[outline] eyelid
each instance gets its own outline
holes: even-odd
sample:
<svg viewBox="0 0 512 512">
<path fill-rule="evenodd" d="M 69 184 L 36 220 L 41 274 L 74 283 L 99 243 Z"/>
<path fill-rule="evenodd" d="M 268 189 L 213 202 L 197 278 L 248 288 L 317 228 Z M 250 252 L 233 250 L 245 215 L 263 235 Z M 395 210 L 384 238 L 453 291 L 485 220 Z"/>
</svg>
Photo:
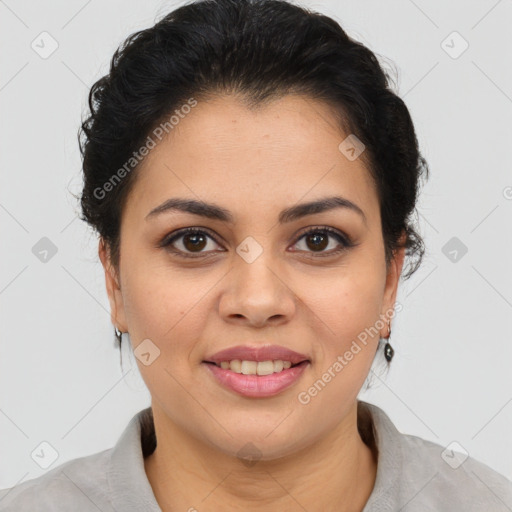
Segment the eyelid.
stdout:
<svg viewBox="0 0 512 512">
<path fill-rule="evenodd" d="M 334 237 L 339 237 L 346 246 L 350 246 L 354 245 L 350 237 L 342 231 L 332 227 L 324 225 L 317 225 L 313 226 L 309 226 L 300 231 L 298 235 L 296 235 L 297 241 L 304 236 L 312 232 L 321 231 L 327 232 L 330 235 Z"/>
</svg>

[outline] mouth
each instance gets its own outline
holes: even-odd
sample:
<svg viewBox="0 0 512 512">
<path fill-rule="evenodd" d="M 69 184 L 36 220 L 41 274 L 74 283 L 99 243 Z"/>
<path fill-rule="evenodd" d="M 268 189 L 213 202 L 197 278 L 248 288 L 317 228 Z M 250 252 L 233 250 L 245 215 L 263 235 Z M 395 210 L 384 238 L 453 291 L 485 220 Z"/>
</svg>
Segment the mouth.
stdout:
<svg viewBox="0 0 512 512">
<path fill-rule="evenodd" d="M 225 389 L 246 397 L 260 398 L 269 397 L 277 394 L 297 383 L 303 373 L 311 363 L 309 355 L 297 352 L 287 347 L 273 344 L 265 344 L 259 343 L 238 345 L 229 347 L 208 356 L 202 361 L 202 365 L 213 378 L 213 382 Z"/>
<path fill-rule="evenodd" d="M 225 389 L 247 398 L 268 398 L 279 394 L 288 388 L 298 383 L 302 375 L 310 364 L 309 359 L 293 364 L 289 361 L 277 360 L 258 361 L 240 360 L 231 360 L 218 363 L 211 361 L 203 361 L 203 365 L 213 378 L 213 382 Z"/>
</svg>

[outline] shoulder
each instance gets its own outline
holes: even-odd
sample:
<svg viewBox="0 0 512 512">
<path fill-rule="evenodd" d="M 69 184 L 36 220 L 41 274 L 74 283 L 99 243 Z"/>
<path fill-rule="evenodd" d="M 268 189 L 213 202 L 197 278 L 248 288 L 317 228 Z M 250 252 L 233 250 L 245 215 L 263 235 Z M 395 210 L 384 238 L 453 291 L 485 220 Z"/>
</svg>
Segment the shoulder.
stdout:
<svg viewBox="0 0 512 512">
<path fill-rule="evenodd" d="M 116 444 L 111 448 L 66 462 L 37 478 L 19 483 L 11 488 L 0 490 L 0 512 L 52 512 L 72 510 L 76 512 L 113 512 L 143 510 L 159 511 L 158 507 L 144 469 L 144 455 L 154 449 L 156 440 L 152 426 L 152 413 L 150 407 L 135 414 L 128 423 Z"/>
<path fill-rule="evenodd" d="M 108 488 L 107 469 L 112 449 L 108 449 L 91 455 L 74 459 L 64 463 L 36 478 L 21 483 L 11 488 L 0 490 L 0 512 L 22 512 L 27 511 L 36 512 L 40 511 L 49 512 L 65 510 L 73 510 L 77 512 L 93 511 L 114 512 L 108 501 Z"/>
<path fill-rule="evenodd" d="M 488 511 L 497 512 L 512 512 L 512 482 L 502 475 L 468 454 L 459 443 L 451 443 L 446 447 L 420 437 L 400 432 L 383 410 L 373 404 L 361 403 L 360 414 L 363 424 L 365 415 L 370 411 L 373 435 L 378 454 L 377 476 L 373 492 L 363 512 L 392 512 L 396 510 L 420 512 L 434 511 L 439 512 L 451 512 L 455 511 L 474 512 Z"/>
<path fill-rule="evenodd" d="M 459 445 L 454 443 L 446 447 L 413 435 L 401 434 L 402 439 L 405 486 L 417 494 L 414 498 L 411 491 L 408 496 L 411 502 L 416 499 L 435 510 L 457 510 L 457 506 L 466 511 L 476 511 L 493 510 L 493 512 L 512 510 L 512 482 L 485 464 L 472 457 Z"/>
</svg>

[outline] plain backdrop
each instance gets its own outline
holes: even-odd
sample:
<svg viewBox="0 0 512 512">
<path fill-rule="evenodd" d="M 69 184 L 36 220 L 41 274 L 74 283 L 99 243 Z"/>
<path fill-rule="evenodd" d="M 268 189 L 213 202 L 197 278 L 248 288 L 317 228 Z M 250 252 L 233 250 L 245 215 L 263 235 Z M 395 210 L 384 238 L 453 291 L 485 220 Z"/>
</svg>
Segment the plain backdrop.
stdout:
<svg viewBox="0 0 512 512">
<path fill-rule="evenodd" d="M 431 178 L 424 186 L 418 206 L 418 228 L 428 248 L 423 264 L 414 277 L 400 285 L 398 300 L 404 307 L 394 320 L 391 342 L 396 352 L 390 371 L 379 378 L 361 398 L 381 406 L 400 430 L 447 446 L 457 441 L 469 454 L 512 479 L 512 336 L 512 121 L 512 1 L 370 0 L 302 1 L 304 5 L 334 17 L 350 34 L 375 51 L 385 68 L 398 71 L 397 89 L 411 111 L 422 152 L 430 164 Z M 149 26 L 182 2 L 119 0 L 55 0 L 46 2 L 7 0 L 0 2 L 0 37 L 2 52 L 0 83 L 1 130 L 0 171 L 0 311 L 1 331 L 0 384 L 0 489 L 36 477 L 68 460 L 112 447 L 133 414 L 150 404 L 150 397 L 129 351 L 123 352 L 123 367 L 116 351 L 96 237 L 77 217 L 78 207 L 72 193 L 79 194 L 81 181 L 77 134 L 90 86 L 107 71 L 112 53 L 129 34 Z M 57 454 L 50 468 L 41 468 L 31 455 L 47 442 Z M 41 247 L 48 251 L 45 262 L 41 260 Z"/>
</svg>

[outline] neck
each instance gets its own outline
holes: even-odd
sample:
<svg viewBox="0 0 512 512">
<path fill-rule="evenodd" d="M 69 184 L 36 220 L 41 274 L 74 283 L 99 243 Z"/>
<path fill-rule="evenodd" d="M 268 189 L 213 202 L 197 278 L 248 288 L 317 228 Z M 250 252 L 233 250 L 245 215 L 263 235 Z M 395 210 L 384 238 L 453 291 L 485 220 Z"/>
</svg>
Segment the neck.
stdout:
<svg viewBox="0 0 512 512">
<path fill-rule="evenodd" d="M 377 455 L 362 441 L 357 424 L 357 402 L 354 403 L 349 412 L 340 424 L 326 436 L 305 448 L 290 455 L 272 460 L 260 460 L 244 464 L 238 458 L 230 456 L 200 441 L 171 421 L 161 409 L 152 404 L 157 446 L 153 453 L 144 459 L 146 474 L 162 511 L 206 509 L 213 512 L 226 510 L 258 512 L 283 507 L 293 510 L 318 510 L 342 512 L 360 512 L 364 507 L 374 487 L 377 467 Z"/>
</svg>

